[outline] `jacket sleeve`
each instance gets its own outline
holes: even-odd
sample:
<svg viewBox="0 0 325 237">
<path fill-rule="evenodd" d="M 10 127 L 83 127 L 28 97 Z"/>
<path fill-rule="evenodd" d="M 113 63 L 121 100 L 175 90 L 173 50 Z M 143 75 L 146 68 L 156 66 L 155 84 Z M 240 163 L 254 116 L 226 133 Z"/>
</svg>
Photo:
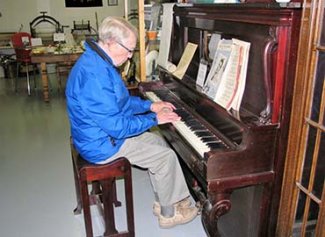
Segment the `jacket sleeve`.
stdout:
<svg viewBox="0 0 325 237">
<path fill-rule="evenodd" d="M 149 100 L 144 100 L 139 97 L 135 96 L 130 96 L 130 106 L 132 109 L 134 114 L 138 114 L 143 113 L 150 111 L 150 109 L 152 102 Z"/>
<path fill-rule="evenodd" d="M 110 136 L 114 138 L 119 139 L 128 137 L 140 134 L 157 124 L 156 114 L 151 112 L 144 114 L 134 114 L 133 111 L 142 112 L 147 111 L 151 104 L 147 101 L 140 101 L 130 96 L 125 92 L 123 96 L 123 91 L 120 91 L 122 98 L 118 98 L 117 91 L 124 89 L 116 85 L 110 77 L 108 81 L 106 75 L 91 74 L 93 75 L 87 75 L 89 80 L 86 80 L 78 99 L 82 109 L 89 119 L 102 129 Z"/>
</svg>

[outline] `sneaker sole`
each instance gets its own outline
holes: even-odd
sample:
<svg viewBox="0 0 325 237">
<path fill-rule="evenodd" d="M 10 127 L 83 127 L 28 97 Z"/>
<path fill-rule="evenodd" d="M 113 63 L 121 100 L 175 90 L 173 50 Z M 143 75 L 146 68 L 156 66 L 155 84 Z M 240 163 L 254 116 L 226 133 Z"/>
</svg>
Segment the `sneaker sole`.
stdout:
<svg viewBox="0 0 325 237">
<path fill-rule="evenodd" d="M 187 200 L 182 202 L 182 201 L 179 203 L 174 205 L 176 206 L 174 207 L 179 206 L 183 208 L 190 207 L 192 203 L 191 202 L 188 198 Z M 161 211 L 161 208 L 159 203 L 155 202 L 154 205 L 153 209 L 153 213 L 155 216 L 159 216 Z"/>
<path fill-rule="evenodd" d="M 159 226 L 164 229 L 166 229 L 174 227 L 177 225 L 180 225 L 188 223 L 193 220 L 195 219 L 198 214 L 198 210 L 195 214 L 194 216 L 194 214 L 188 218 L 186 219 L 181 220 L 183 221 L 176 222 L 172 224 L 161 224 L 159 221 Z"/>
</svg>

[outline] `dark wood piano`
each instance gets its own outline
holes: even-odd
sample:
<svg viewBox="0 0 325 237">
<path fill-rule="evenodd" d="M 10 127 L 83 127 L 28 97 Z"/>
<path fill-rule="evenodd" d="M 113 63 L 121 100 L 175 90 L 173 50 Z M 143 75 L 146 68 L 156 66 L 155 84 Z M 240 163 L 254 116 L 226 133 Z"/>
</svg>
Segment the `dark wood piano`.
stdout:
<svg viewBox="0 0 325 237">
<path fill-rule="evenodd" d="M 179 80 L 163 68 L 159 68 L 159 80 L 140 84 L 139 88 L 142 94 L 149 96 L 153 94 L 159 99 L 172 102 L 177 108 L 176 112 L 182 117 L 182 122 L 160 126 L 162 133 L 179 155 L 185 175 L 193 195 L 202 204 L 202 221 L 208 236 L 250 237 L 257 236 L 275 236 L 275 229 L 287 141 L 293 87 L 295 75 L 296 58 L 301 12 L 300 4 L 294 1 L 289 4 L 265 3 L 228 4 L 196 4 L 186 7 L 174 6 L 173 38 L 171 42 L 170 59 L 174 64 L 178 63 L 188 41 L 197 44 L 198 48 L 183 79 Z M 239 112 L 228 112 L 205 95 L 195 84 L 200 60 L 205 59 L 210 62 L 208 44 L 212 33 L 219 33 L 224 38 L 237 38 L 251 43 L 245 91 Z"/>
</svg>

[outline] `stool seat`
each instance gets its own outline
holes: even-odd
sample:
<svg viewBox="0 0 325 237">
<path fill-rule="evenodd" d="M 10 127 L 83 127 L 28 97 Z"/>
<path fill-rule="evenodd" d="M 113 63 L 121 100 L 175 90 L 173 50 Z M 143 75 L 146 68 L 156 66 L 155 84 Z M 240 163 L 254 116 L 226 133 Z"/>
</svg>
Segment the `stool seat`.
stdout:
<svg viewBox="0 0 325 237">
<path fill-rule="evenodd" d="M 106 164 L 99 165 L 90 163 L 83 159 L 75 148 L 71 139 L 70 138 L 71 154 L 73 163 L 75 186 L 76 190 L 77 206 L 73 213 L 80 214 L 83 209 L 84 214 L 85 228 L 87 237 L 93 237 L 92 223 L 91 220 L 90 205 L 94 204 L 95 196 L 99 196 L 104 208 L 105 231 L 102 236 L 109 237 L 134 237 L 134 223 L 133 204 L 132 183 L 131 166 L 129 162 L 125 157 L 121 157 Z M 124 178 L 124 186 L 127 217 L 127 231 L 119 232 L 117 231 L 115 225 L 114 210 L 113 203 L 115 207 L 122 205 L 117 199 L 116 190 L 116 178 Z M 88 184 L 92 184 L 92 190 L 90 193 L 88 189 Z"/>
</svg>

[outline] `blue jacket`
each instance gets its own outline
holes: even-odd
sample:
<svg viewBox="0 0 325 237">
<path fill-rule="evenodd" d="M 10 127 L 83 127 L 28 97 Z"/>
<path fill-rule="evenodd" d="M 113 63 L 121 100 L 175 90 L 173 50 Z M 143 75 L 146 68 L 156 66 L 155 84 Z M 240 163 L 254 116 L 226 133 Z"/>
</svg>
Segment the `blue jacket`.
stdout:
<svg viewBox="0 0 325 237">
<path fill-rule="evenodd" d="M 82 157 L 90 162 L 94 163 L 102 161 L 108 158 L 117 152 L 126 138 L 138 135 L 144 132 L 157 124 L 156 114 L 148 111 L 150 111 L 151 101 L 142 99 L 134 96 L 130 96 L 117 68 L 103 59 L 86 43 L 86 50 L 80 57 L 72 69 L 67 82 L 66 91 L 67 110 L 70 122 L 71 132 L 74 144 Z M 98 46 L 98 49 L 103 52 Z"/>
</svg>

